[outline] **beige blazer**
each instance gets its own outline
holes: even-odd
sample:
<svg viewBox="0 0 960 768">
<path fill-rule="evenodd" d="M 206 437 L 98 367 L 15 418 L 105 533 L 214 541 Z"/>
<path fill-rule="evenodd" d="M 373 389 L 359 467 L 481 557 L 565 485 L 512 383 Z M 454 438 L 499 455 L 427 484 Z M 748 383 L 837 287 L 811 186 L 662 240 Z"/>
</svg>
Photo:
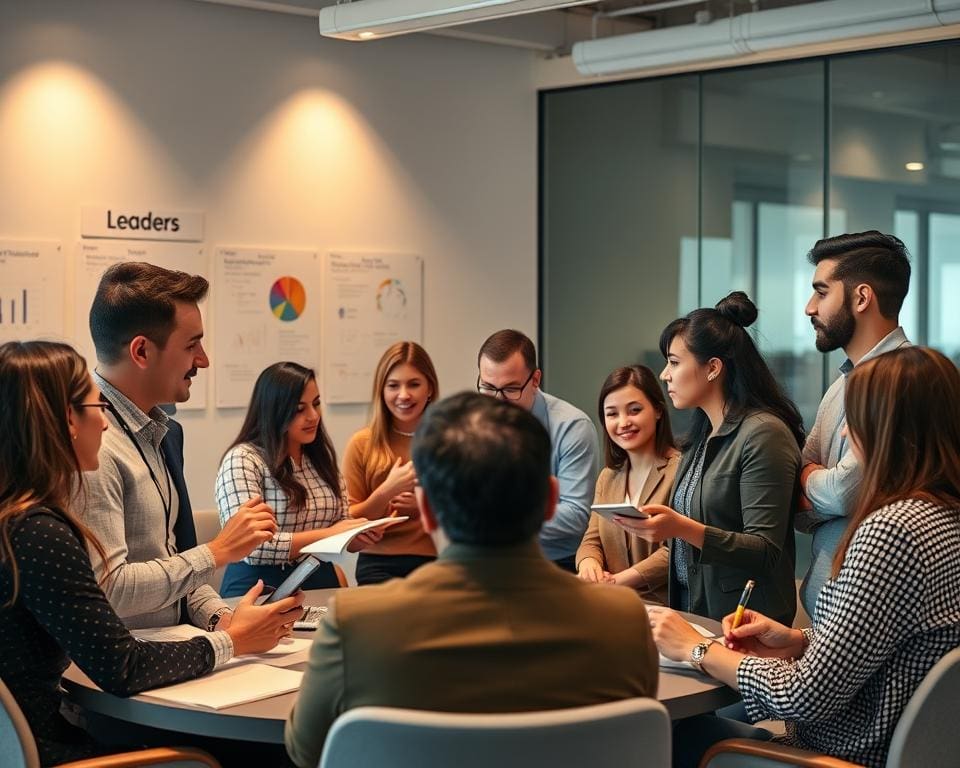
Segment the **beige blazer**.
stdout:
<svg viewBox="0 0 960 768">
<path fill-rule="evenodd" d="M 597 560 L 605 570 L 615 574 L 632 566 L 642 575 L 643 580 L 637 590 L 646 602 L 667 605 L 669 556 L 666 544 L 654 544 L 628 533 L 612 522 L 592 512 L 589 524 L 575 558 L 577 565 L 588 556 Z M 675 451 L 668 457 L 657 460 L 639 495 L 639 504 L 670 504 L 670 494 L 681 454 Z M 606 468 L 600 473 L 597 482 L 594 503 L 621 503 L 625 499 L 628 468 L 617 470 Z"/>
<path fill-rule="evenodd" d="M 514 712 L 573 707 L 627 698 L 657 695 L 658 658 L 644 604 L 631 589 L 584 583 L 544 558 L 535 540 L 513 548 L 485 548 L 454 544 L 443 551 L 437 561 L 421 567 L 407 577 L 383 584 L 339 591 L 315 636 L 298 700 L 286 725 L 285 742 L 292 761 L 303 768 L 316 768 L 328 730 L 338 715 L 357 706 L 375 705 L 455 712 Z"/>
</svg>

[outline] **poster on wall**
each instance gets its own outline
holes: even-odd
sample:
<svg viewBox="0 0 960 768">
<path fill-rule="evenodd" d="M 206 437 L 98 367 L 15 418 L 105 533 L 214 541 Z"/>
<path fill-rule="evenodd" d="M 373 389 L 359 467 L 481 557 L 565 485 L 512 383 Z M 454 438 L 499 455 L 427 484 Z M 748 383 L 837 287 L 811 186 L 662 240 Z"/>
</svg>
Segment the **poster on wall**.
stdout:
<svg viewBox="0 0 960 768">
<path fill-rule="evenodd" d="M 77 248 L 75 294 L 74 342 L 91 367 L 96 365 L 95 349 L 89 330 L 89 311 L 102 275 L 110 266 L 125 261 L 142 261 L 168 269 L 197 274 L 210 280 L 210 270 L 206 252 L 199 245 L 167 242 L 150 243 L 139 241 L 112 240 L 92 241 L 79 241 Z M 190 399 L 186 402 L 177 404 L 178 410 L 200 410 L 206 408 L 209 369 L 200 369 L 192 382 Z M 207 299 L 200 303 L 200 309 L 203 319 L 205 332 L 204 345 L 209 348 L 209 329 L 206 309 Z"/>
<path fill-rule="evenodd" d="M 0 342 L 42 339 L 63 340 L 65 332 L 64 321 L 65 286 L 61 244 L 53 241 L 24 241 L 0 239 Z"/>
<path fill-rule="evenodd" d="M 216 335 L 214 361 L 216 369 L 215 400 L 217 407 L 246 407 L 257 377 L 264 368 L 278 361 L 293 361 L 317 370 L 320 356 L 320 285 L 321 273 L 318 253 L 309 251 L 238 248 L 218 248 L 215 254 L 215 279 L 217 287 L 214 302 L 214 311 Z"/>
<path fill-rule="evenodd" d="M 323 333 L 324 373 L 324 401 L 331 403 L 354 403 L 369 402 L 375 367 L 384 350 L 394 342 L 402 340 L 422 341 L 422 286 L 423 276 L 422 257 L 414 255 L 395 255 L 330 253 L 325 261 L 324 282 L 325 289 Z"/>
</svg>

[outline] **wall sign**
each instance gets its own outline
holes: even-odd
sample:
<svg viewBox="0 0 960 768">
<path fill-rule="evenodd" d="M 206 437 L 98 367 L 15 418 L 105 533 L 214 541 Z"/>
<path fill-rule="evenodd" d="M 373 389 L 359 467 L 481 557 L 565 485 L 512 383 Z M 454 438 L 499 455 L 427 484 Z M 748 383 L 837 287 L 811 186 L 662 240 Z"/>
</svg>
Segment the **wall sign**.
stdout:
<svg viewBox="0 0 960 768">
<path fill-rule="evenodd" d="M 121 206 L 82 206 L 81 211 L 81 236 L 85 238 L 104 238 L 185 241 L 203 241 L 204 217 L 203 212 L 162 209 L 149 206 Z"/>
</svg>

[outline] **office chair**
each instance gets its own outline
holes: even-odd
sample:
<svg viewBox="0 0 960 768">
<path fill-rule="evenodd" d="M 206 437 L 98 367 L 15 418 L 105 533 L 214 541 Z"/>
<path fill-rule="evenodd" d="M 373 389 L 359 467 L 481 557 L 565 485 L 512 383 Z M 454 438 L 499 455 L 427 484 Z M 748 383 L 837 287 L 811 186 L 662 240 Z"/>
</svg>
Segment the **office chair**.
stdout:
<svg viewBox="0 0 960 768">
<path fill-rule="evenodd" d="M 592 768 L 667 768 L 671 761 L 671 725 L 667 711 L 657 700 L 637 698 L 577 708 L 536 712 L 501 714 L 458 714 L 383 707 L 360 707 L 349 711 L 336 720 L 327 739 L 320 761 L 320 768 L 341 768 L 374 765 L 386 768 L 554 768 L 561 765 L 588 765 Z"/>
<path fill-rule="evenodd" d="M 199 750 L 180 748 L 156 748 L 108 755 L 61 764 L 58 768 L 138 768 L 142 766 L 154 766 L 158 768 L 220 768 L 219 763 L 211 756 Z M 41 768 L 35 740 L 21 709 L 4 683 L 0 680 L 0 754 L 4 768 Z"/>
<path fill-rule="evenodd" d="M 956 693 L 960 688 L 960 647 L 944 656 L 928 673 L 907 704 L 893 734 L 885 768 L 930 768 L 934 766 L 956 765 L 960 751 L 960 730 L 956 726 Z M 699 768 L 780 768 L 784 766 L 798 766 L 802 768 L 861 768 L 848 761 L 772 743 L 742 739 L 729 739 L 717 743 L 704 756 Z"/>
</svg>

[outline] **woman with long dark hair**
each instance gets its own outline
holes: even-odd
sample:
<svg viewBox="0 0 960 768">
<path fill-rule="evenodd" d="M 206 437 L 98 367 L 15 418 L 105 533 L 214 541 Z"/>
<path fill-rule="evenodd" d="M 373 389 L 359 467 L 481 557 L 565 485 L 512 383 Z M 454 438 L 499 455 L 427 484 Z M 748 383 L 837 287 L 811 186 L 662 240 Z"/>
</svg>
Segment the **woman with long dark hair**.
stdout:
<svg viewBox="0 0 960 768">
<path fill-rule="evenodd" d="M 847 380 L 845 398 L 848 440 L 864 472 L 858 498 L 833 564 L 832 576 L 822 590 L 812 628 L 799 631 L 748 608 L 736 629 L 731 614 L 723 618 L 725 644 L 710 643 L 700 657 L 704 671 L 740 691 L 750 720 L 781 719 L 787 722 L 786 743 L 869 766 L 884 766 L 894 728 L 913 693 L 934 664 L 960 644 L 960 414 L 960 372 L 943 354 L 928 348 L 910 347 L 887 352 L 856 367 Z M 686 721 L 674 744 L 693 766 L 710 743 L 732 735 L 768 739 L 768 732 L 719 718 L 701 717 Z M 673 659 L 687 659 L 703 638 L 674 612 L 665 610 L 650 614 L 660 652 Z"/>
<path fill-rule="evenodd" d="M 35 738 L 42 766 L 109 752 L 60 715 L 62 674 L 72 660 L 101 688 L 120 697 L 201 676 L 231 657 L 230 648 L 236 654 L 267 651 L 289 632 L 302 602 L 294 596 L 269 606 L 252 605 L 261 590 L 255 587 L 237 606 L 228 629 L 185 641 L 169 643 L 136 641 L 112 608 L 94 577 L 87 546 L 104 556 L 96 536 L 73 511 L 74 489 L 83 494 L 82 472 L 98 469 L 101 436 L 107 426 L 98 390 L 88 373 L 84 359 L 67 345 L 50 342 L 10 342 L 0 346 L 0 610 L 0 676 L 22 710 Z"/>
<path fill-rule="evenodd" d="M 385 350 L 376 368 L 373 385 L 370 425 L 353 435 L 346 448 L 343 464 L 352 516 L 374 519 L 393 514 L 412 518 L 384 531 L 383 540 L 359 555 L 356 570 L 358 585 L 372 584 L 407 575 L 421 565 L 436 558 L 434 542 L 422 529 L 413 490 L 417 479 L 410 456 L 411 440 L 428 404 L 439 398 L 439 383 L 432 361 L 423 347 L 412 341 L 396 342 Z"/>
<path fill-rule="evenodd" d="M 800 414 L 779 385 L 746 330 L 757 318 L 757 308 L 743 292 L 733 292 L 712 308 L 698 309 L 670 323 L 661 334 L 660 349 L 667 361 L 662 375 L 675 408 L 695 409 L 669 506 L 646 506 L 650 520 L 621 520 L 622 525 L 651 543 L 671 539 L 669 599 L 671 607 L 719 619 L 734 609 L 747 580 L 756 582 L 750 604 L 789 624 L 796 611 L 793 520 L 798 497 L 798 475 L 804 434 Z"/>
<path fill-rule="evenodd" d="M 609 374 L 601 387 L 598 399 L 598 417 L 604 428 L 605 466 L 597 479 L 594 504 L 624 503 L 637 507 L 668 502 L 680 455 L 675 448 L 669 417 L 661 385 L 653 371 L 645 366 L 634 365 L 617 368 Z M 647 602 L 665 604 L 669 558 L 666 548 L 626 532 L 614 523 L 593 512 L 583 539 L 575 557 L 579 577 L 587 581 L 622 585 L 636 589 Z"/>
<path fill-rule="evenodd" d="M 255 549 L 243 561 L 230 564 L 225 571 L 220 592 L 225 597 L 242 594 L 259 579 L 272 588 L 279 586 L 299 559 L 303 548 L 319 540 L 356 526 L 364 520 L 352 520 L 348 514 L 345 485 L 338 469 L 335 450 L 322 422 L 320 394 L 313 369 L 292 362 L 279 362 L 262 371 L 255 384 L 246 416 L 239 433 L 224 455 L 216 481 L 215 491 L 222 525 L 246 499 L 260 496 L 275 514 L 279 531 L 271 539 Z M 333 588 L 341 585 L 333 565 L 324 561 L 304 584 L 303 589 Z M 372 530 L 358 535 L 350 544 L 351 551 L 380 540 L 380 531 Z"/>
</svg>

